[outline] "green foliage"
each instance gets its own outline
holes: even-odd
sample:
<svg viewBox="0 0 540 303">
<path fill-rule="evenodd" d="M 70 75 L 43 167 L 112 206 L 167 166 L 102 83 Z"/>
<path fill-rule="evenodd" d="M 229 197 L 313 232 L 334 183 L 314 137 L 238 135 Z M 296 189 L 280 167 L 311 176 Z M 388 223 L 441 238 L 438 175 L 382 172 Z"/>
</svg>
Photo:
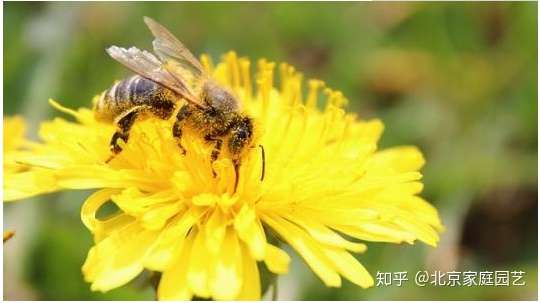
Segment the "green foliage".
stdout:
<svg viewBox="0 0 540 303">
<path fill-rule="evenodd" d="M 128 285 L 107 293 L 93 292 L 89 290 L 89 284 L 84 281 L 80 268 L 83 263 L 89 248 L 92 244 L 91 237 L 84 229 L 82 225 L 64 221 L 55 217 L 54 222 L 49 222 L 43 225 L 40 231 L 36 236 L 35 244 L 28 257 L 27 272 L 28 280 L 39 293 L 38 300 L 151 300 L 155 296 L 152 289 L 147 284 L 137 285 L 142 283 L 136 280 Z"/>
</svg>

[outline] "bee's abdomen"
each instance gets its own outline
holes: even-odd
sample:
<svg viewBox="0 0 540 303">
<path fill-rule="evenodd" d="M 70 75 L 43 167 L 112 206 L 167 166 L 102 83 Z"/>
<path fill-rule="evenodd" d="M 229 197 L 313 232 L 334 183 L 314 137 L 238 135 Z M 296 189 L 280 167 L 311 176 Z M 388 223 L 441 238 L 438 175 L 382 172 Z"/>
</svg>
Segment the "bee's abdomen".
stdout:
<svg viewBox="0 0 540 303">
<path fill-rule="evenodd" d="M 155 96 L 167 95 L 164 92 L 166 89 L 152 81 L 146 79 L 137 75 L 131 77 L 115 83 L 112 87 L 102 93 L 99 99 L 95 105 L 95 115 L 96 119 L 106 122 L 112 122 L 118 116 L 127 110 L 135 106 L 146 104 L 150 105 L 154 102 Z"/>
</svg>

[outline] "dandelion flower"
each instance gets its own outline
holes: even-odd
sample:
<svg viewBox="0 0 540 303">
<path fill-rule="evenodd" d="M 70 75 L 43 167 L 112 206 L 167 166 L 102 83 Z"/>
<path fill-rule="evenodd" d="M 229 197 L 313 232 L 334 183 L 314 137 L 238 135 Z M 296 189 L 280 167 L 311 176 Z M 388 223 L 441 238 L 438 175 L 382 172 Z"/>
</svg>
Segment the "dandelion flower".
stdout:
<svg viewBox="0 0 540 303">
<path fill-rule="evenodd" d="M 53 191 L 57 189 L 53 176 L 49 168 L 44 168 L 34 165 L 28 165 L 24 164 L 26 157 L 34 158 L 32 151 L 27 150 L 34 146 L 29 140 L 25 138 L 26 126 L 25 120 L 18 116 L 12 117 L 4 117 L 3 124 L 3 149 L 4 197 L 4 202 L 11 201 L 47 192 Z"/>
<path fill-rule="evenodd" d="M 219 82 L 228 87 L 238 96 L 244 110 L 255 122 L 254 146 L 243 155 L 236 192 L 234 166 L 227 154 L 223 154 L 211 168 L 210 155 L 212 148 L 194 133 L 187 132 L 182 140 L 188 154 L 183 156 L 171 134 L 172 121 L 149 119 L 136 123 L 122 152 L 107 164 L 109 141 L 115 127 L 97 122 L 91 109 L 69 110 L 52 101 L 55 107 L 76 118 L 76 123 L 59 118 L 42 124 L 40 134 L 43 143 L 35 144 L 30 152 L 18 159 L 31 166 L 49 171 L 52 184 L 40 185 L 37 179 L 27 178 L 32 191 L 16 188 L 14 199 L 64 189 L 97 189 L 83 204 L 81 214 L 82 221 L 93 234 L 95 241 L 82 268 L 84 276 L 94 291 L 107 291 L 125 284 L 146 269 L 163 273 L 157 291 L 159 299 L 189 300 L 193 297 L 220 299 L 261 299 L 261 289 L 258 262 L 263 262 L 270 272 L 281 275 L 287 272 L 290 256 L 277 245 L 270 243 L 270 233 L 282 243 L 290 245 L 328 287 L 341 287 L 342 277 L 364 288 L 373 286 L 373 278 L 353 254 L 365 252 L 366 245 L 355 240 L 412 244 L 417 239 L 435 247 L 438 241 L 438 231 L 442 228 L 436 209 L 418 195 L 422 189 L 420 169 L 425 161 L 416 147 L 400 147 L 377 151 L 377 143 L 384 126 L 379 120 L 362 121 L 343 110 L 346 100 L 340 92 L 324 88 L 322 81 L 310 80 L 305 94 L 302 85 L 302 76 L 286 64 L 279 65 L 280 84 L 278 89 L 274 83 L 274 63 L 259 60 L 255 81 L 250 74 L 250 61 L 229 52 L 215 68 L 207 57 L 202 58 L 203 63 Z M 97 210 L 110 201 L 118 207 L 118 212 L 105 219 L 96 217 Z M 266 162 L 265 178 L 261 182 L 262 160 L 259 144 L 264 146 Z"/>
</svg>

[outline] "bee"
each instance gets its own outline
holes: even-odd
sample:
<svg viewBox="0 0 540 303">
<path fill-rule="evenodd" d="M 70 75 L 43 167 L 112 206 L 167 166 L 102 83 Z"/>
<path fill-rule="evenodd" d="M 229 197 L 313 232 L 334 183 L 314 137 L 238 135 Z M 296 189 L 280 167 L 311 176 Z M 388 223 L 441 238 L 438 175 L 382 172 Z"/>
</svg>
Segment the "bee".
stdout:
<svg viewBox="0 0 540 303">
<path fill-rule="evenodd" d="M 101 94 L 94 107 L 95 117 L 98 121 L 113 123 L 118 127 L 110 141 L 110 156 L 107 163 L 123 150 L 119 143 L 120 139 L 127 143 L 130 131 L 135 122 L 151 117 L 168 120 L 177 112 L 171 132 L 183 156 L 187 152 L 181 141 L 183 132 L 186 127 L 196 131 L 208 144 L 214 144 L 210 157 L 212 163 L 218 159 L 224 144 L 230 153 L 236 173 L 235 190 L 237 184 L 241 153 L 253 142 L 254 126 L 253 119 L 241 112 L 238 100 L 232 92 L 220 85 L 206 72 L 201 64 L 183 44 L 163 26 L 150 18 L 144 16 L 144 21 L 154 37 L 152 44 L 155 54 L 133 47 L 127 49 L 113 45 L 105 50 L 114 59 L 136 74 L 117 83 Z M 264 177 L 264 148 L 260 145 L 263 161 L 261 181 Z M 213 176 L 217 174 L 212 170 Z"/>
</svg>

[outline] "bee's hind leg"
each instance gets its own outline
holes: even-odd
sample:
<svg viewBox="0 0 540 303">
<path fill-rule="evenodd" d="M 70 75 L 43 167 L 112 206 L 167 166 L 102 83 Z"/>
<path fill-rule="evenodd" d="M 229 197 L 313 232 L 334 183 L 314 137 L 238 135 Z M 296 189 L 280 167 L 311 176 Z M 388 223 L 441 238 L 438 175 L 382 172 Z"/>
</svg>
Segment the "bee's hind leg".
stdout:
<svg viewBox="0 0 540 303">
<path fill-rule="evenodd" d="M 137 117 L 140 113 L 143 107 L 136 107 L 131 110 L 117 119 L 116 125 L 119 126 L 117 130 L 113 135 L 110 142 L 110 150 L 112 153 L 110 157 L 104 162 L 109 163 L 114 157 L 122 151 L 122 147 L 118 144 L 118 140 L 121 139 L 127 144 L 129 137 L 129 133 Z"/>
</svg>

